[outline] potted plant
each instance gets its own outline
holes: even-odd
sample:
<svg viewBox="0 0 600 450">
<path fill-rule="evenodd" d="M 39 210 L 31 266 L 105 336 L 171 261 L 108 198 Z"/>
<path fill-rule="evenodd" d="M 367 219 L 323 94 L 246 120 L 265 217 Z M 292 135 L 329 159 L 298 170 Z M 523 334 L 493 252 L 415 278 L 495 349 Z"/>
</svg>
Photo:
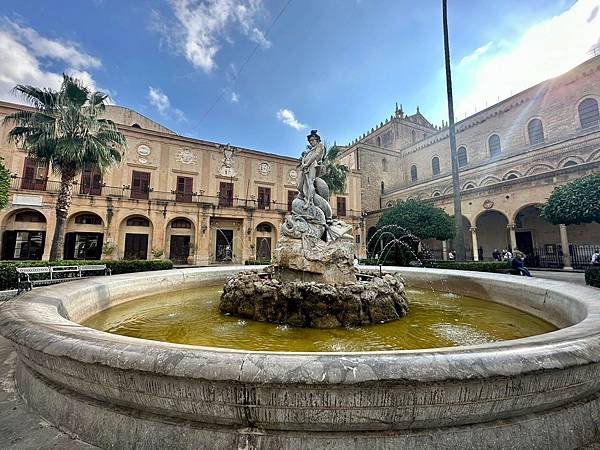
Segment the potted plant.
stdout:
<svg viewBox="0 0 600 450">
<path fill-rule="evenodd" d="M 113 255 L 116 249 L 116 245 L 112 242 L 111 241 L 107 241 L 103 244 L 102 249 L 102 259 L 106 260 L 110 260 L 109 261 L 113 259 Z"/>
<path fill-rule="evenodd" d="M 196 250 L 196 245 L 194 244 L 190 244 L 189 248 L 189 252 L 186 261 L 188 265 L 193 265 L 195 261 L 195 257 L 194 257 Z"/>
<path fill-rule="evenodd" d="M 152 255 L 154 259 L 161 259 L 164 254 L 164 251 L 161 249 L 153 248 L 151 251 Z"/>
</svg>

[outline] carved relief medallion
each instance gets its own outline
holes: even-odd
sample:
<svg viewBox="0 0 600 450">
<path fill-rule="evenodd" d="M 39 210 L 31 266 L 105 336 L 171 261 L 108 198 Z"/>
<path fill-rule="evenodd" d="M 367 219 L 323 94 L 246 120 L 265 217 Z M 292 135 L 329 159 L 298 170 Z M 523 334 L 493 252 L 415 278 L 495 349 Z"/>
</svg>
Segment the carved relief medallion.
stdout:
<svg viewBox="0 0 600 450">
<path fill-rule="evenodd" d="M 151 153 L 151 149 L 146 145 L 139 145 L 137 149 L 138 158 L 138 162 L 142 164 L 147 164 L 148 162 L 148 157 Z"/>
<path fill-rule="evenodd" d="M 261 175 L 266 176 L 270 174 L 271 172 L 271 167 L 269 163 L 267 162 L 261 162 L 258 166 L 258 171 Z"/>
<path fill-rule="evenodd" d="M 298 175 L 297 171 L 294 169 L 292 169 L 288 171 L 288 176 L 290 180 L 294 180 L 295 181 L 297 179 Z"/>
<path fill-rule="evenodd" d="M 484 210 L 485 209 L 490 209 L 494 206 L 494 202 L 492 200 L 486 199 L 483 203 Z"/>
<path fill-rule="evenodd" d="M 178 151 L 175 159 L 183 164 L 188 165 L 194 164 L 197 162 L 197 158 L 189 148 L 185 148 Z"/>
</svg>

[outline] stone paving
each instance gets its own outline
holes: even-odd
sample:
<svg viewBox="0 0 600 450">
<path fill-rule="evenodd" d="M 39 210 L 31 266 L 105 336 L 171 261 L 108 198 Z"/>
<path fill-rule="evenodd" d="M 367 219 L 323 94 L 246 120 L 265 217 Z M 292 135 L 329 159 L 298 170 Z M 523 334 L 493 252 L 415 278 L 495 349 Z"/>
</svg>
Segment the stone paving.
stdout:
<svg viewBox="0 0 600 450">
<path fill-rule="evenodd" d="M 28 408 L 15 389 L 14 378 L 14 369 L 16 356 L 7 340 L 0 336 L 0 449 L 11 450 L 40 449 L 88 450 L 97 448 L 72 437 L 58 430 Z M 583 273 L 569 272 L 556 272 L 535 271 L 531 273 L 536 277 L 570 282 L 578 284 L 585 284 Z M 585 447 L 589 450 L 600 450 L 600 443 Z"/>
</svg>

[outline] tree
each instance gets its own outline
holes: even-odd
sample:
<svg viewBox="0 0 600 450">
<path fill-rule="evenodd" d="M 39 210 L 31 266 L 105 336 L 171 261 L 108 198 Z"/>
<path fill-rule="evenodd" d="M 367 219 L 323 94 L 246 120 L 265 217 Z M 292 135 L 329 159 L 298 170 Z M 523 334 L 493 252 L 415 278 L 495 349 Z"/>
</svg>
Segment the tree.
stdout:
<svg viewBox="0 0 600 450">
<path fill-rule="evenodd" d="M 24 97 L 34 109 L 19 111 L 5 117 L 4 125 L 15 125 L 10 131 L 8 137 L 10 141 L 20 141 L 29 156 L 50 165 L 54 173 L 60 176 L 60 186 L 56 204 L 56 222 L 50 255 L 50 260 L 61 259 L 63 251 L 66 220 L 72 199 L 74 181 L 85 167 L 95 166 L 102 172 L 106 171 L 110 166 L 120 161 L 127 140 L 111 120 L 99 118 L 105 110 L 107 95 L 100 92 L 93 92 L 79 81 L 67 75 L 63 75 L 63 81 L 58 91 L 43 89 L 27 85 L 16 85 L 14 92 Z"/>
<path fill-rule="evenodd" d="M 600 223 L 600 173 L 594 173 L 555 188 L 546 203 L 540 207 L 542 217 L 554 224 L 576 224 L 596 222 Z"/>
<path fill-rule="evenodd" d="M 6 168 L 3 163 L 3 158 L 0 158 L 0 209 L 4 209 L 8 203 L 8 197 L 10 186 L 10 179 L 11 181 L 10 172 Z"/>
<path fill-rule="evenodd" d="M 346 189 L 346 183 L 347 175 L 349 172 L 349 168 L 345 165 L 337 163 L 340 153 L 340 147 L 336 146 L 328 147 L 325 145 L 326 152 L 323 161 L 325 169 L 324 174 L 320 176 L 327 184 L 331 193 L 338 194 L 344 193 Z"/>
</svg>

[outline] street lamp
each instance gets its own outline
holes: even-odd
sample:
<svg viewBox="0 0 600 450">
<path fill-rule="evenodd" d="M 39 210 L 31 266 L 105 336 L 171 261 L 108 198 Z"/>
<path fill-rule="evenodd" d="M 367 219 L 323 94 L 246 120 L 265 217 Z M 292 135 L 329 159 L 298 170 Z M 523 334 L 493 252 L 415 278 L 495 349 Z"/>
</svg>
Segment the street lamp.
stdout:
<svg viewBox="0 0 600 450">
<path fill-rule="evenodd" d="M 447 8 L 447 0 L 442 0 L 443 25 L 445 58 L 446 79 L 448 104 L 449 126 L 449 137 L 451 154 L 452 174 L 452 182 L 454 197 L 454 214 L 456 230 L 456 235 L 454 241 L 454 245 L 456 253 L 456 259 L 462 261 L 466 260 L 466 256 L 463 231 L 461 204 L 461 196 L 459 180 L 459 171 L 456 147 L 456 136 L 454 118 L 452 86 L 450 58 L 448 31 Z"/>
</svg>

